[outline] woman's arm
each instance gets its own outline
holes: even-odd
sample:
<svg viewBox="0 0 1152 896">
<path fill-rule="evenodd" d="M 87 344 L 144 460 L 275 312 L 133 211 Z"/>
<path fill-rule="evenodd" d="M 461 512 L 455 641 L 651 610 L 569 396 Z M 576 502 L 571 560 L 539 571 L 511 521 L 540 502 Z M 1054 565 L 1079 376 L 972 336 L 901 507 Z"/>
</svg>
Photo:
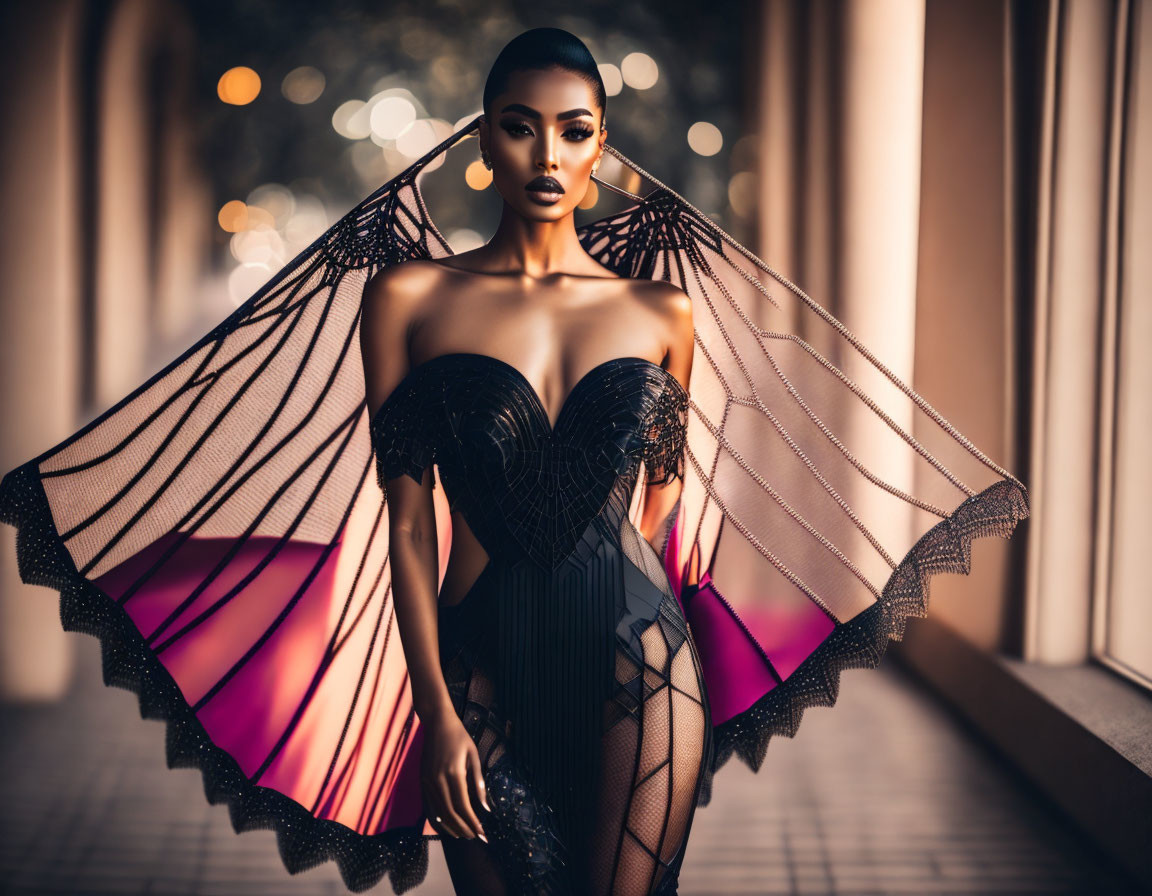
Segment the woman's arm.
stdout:
<svg viewBox="0 0 1152 896">
<path fill-rule="evenodd" d="M 664 299 L 670 334 L 667 352 L 668 361 L 666 368 L 687 391 L 690 376 L 694 349 L 694 332 L 691 301 L 688 295 L 678 288 L 669 284 Z M 659 554 L 665 536 L 664 527 L 669 524 L 668 517 L 680 496 L 683 480 L 676 478 L 666 483 L 647 485 L 639 528 L 642 534 Z"/>
<path fill-rule="evenodd" d="M 432 489 L 432 470 L 428 468 L 419 486 L 407 475 L 390 479 L 386 484 L 392 585 L 397 617 L 411 679 L 414 707 L 423 722 L 454 711 L 440 668 L 436 619 L 438 568 L 436 526 Z M 407 335 L 418 305 L 413 276 L 398 266 L 379 272 L 365 285 L 360 335 L 369 414 L 374 413 L 409 370 Z"/>
<path fill-rule="evenodd" d="M 426 799 L 452 837 L 485 836 L 467 795 L 469 779 L 476 803 L 485 806 L 484 787 L 478 751 L 456 715 L 440 667 L 437 614 L 438 544 L 432 485 L 432 469 L 428 467 L 418 485 L 407 474 L 386 480 L 390 568 L 397 624 L 410 677 L 414 708 L 426 730 L 422 777 Z M 428 272 L 419 265 L 403 264 L 379 272 L 365 285 L 360 335 L 369 413 L 374 413 L 409 370 L 408 335 L 428 291 Z"/>
</svg>

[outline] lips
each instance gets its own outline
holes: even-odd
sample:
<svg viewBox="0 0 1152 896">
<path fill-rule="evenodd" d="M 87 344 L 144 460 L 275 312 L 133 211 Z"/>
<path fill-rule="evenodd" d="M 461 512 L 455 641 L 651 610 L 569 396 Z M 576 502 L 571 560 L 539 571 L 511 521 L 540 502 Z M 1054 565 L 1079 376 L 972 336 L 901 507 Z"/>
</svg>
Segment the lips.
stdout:
<svg viewBox="0 0 1152 896">
<path fill-rule="evenodd" d="M 564 190 L 560 183 L 554 177 L 542 175 L 534 179 L 527 184 L 525 188 L 527 191 L 545 194 L 554 194 L 558 196 L 564 193 Z"/>
</svg>

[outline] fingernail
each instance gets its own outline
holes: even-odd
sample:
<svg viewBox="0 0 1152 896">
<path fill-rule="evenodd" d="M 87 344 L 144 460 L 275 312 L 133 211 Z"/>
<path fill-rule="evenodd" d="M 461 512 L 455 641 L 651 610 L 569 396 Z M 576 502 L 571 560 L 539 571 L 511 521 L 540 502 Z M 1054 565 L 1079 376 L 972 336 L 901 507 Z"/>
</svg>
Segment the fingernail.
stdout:
<svg viewBox="0 0 1152 896">
<path fill-rule="evenodd" d="M 479 834 L 479 839 L 480 839 L 486 843 L 488 843 L 489 842 L 486 836 L 483 833 Z"/>
</svg>

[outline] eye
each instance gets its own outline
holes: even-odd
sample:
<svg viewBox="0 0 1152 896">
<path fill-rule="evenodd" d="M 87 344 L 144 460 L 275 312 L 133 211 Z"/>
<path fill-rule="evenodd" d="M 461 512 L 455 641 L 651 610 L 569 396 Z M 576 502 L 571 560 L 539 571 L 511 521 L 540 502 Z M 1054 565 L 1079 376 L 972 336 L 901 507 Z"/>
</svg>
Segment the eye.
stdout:
<svg viewBox="0 0 1152 896">
<path fill-rule="evenodd" d="M 587 139 L 593 136 L 594 132 L 589 126 L 575 126 L 568 129 L 564 132 L 564 136 L 579 142 Z M 524 122 L 507 122 L 501 124 L 504 130 L 511 135 L 516 136 L 534 136 L 532 131 Z"/>
</svg>

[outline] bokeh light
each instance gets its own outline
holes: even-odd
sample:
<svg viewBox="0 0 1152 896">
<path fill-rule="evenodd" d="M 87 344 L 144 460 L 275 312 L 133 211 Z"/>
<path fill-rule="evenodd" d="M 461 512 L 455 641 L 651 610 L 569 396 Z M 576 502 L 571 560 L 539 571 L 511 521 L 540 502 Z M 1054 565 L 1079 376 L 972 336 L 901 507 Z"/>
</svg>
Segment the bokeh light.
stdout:
<svg viewBox="0 0 1152 896">
<path fill-rule="evenodd" d="M 732 146 L 729 159 L 731 170 L 735 171 L 756 169 L 759 159 L 759 136 L 755 133 L 748 133 L 741 136 Z"/>
<path fill-rule="evenodd" d="M 589 209 L 595 206 L 599 198 L 599 186 L 591 180 L 584 196 L 578 204 L 579 209 Z"/>
<path fill-rule="evenodd" d="M 301 66 L 289 72 L 281 82 L 281 92 L 291 102 L 302 105 L 306 105 L 316 101 L 323 93 L 326 81 L 324 76 L 317 68 L 310 66 Z"/>
<path fill-rule="evenodd" d="M 218 223 L 223 230 L 233 233 L 246 229 L 248 219 L 247 204 L 239 200 L 231 200 L 223 205 L 218 213 Z"/>
<path fill-rule="evenodd" d="M 259 206 L 253 205 L 247 205 L 247 223 L 246 230 L 275 229 L 275 219 L 269 211 Z"/>
<path fill-rule="evenodd" d="M 366 115 L 362 114 L 366 104 L 361 100 L 353 99 L 342 103 L 334 112 L 332 118 L 333 127 L 337 133 L 348 139 L 358 140 L 367 137 L 371 132 Z"/>
<path fill-rule="evenodd" d="M 758 184 L 758 179 L 754 173 L 746 171 L 735 173 L 730 179 L 728 186 L 728 198 L 730 206 L 736 214 L 743 218 L 750 218 L 755 212 Z"/>
<path fill-rule="evenodd" d="M 477 191 L 484 190 L 491 184 L 493 179 L 491 171 L 486 168 L 481 160 L 475 160 L 467 166 L 465 173 L 465 180 L 468 186 Z"/>
<path fill-rule="evenodd" d="M 228 70 L 220 77 L 217 87 L 218 96 L 223 102 L 234 105 L 245 105 L 251 103 L 259 94 L 261 87 L 261 82 L 258 74 L 252 69 L 246 66 L 237 66 Z"/>
<path fill-rule="evenodd" d="M 408 99 L 398 96 L 389 96 L 372 103 L 369 115 L 369 125 L 372 133 L 383 139 L 393 140 L 415 120 L 417 112 L 414 106 Z"/>
<path fill-rule="evenodd" d="M 598 65 L 598 69 L 605 86 L 605 91 L 608 96 L 616 96 L 622 91 L 623 85 L 623 79 L 621 73 L 620 68 L 613 64 L 609 63 L 603 63 Z"/>
<path fill-rule="evenodd" d="M 269 228 L 251 229 L 234 234 L 230 240 L 229 247 L 234 258 L 242 264 L 266 264 L 278 269 L 286 263 L 283 239 L 277 231 Z"/>
<path fill-rule="evenodd" d="M 295 210 L 283 227 L 287 255 L 294 256 L 309 245 L 329 227 L 329 216 L 324 205 L 317 197 L 307 194 L 296 194 L 295 199 Z"/>
<path fill-rule="evenodd" d="M 444 41 L 455 27 L 414 8 L 389 19 L 387 28 L 372 26 L 338 41 L 312 40 L 290 64 L 272 62 L 241 42 L 214 57 L 228 61 L 210 70 L 219 80 L 219 101 L 251 103 L 263 89 L 260 76 L 283 95 L 242 120 L 231 111 L 232 137 L 221 136 L 217 155 L 236 172 L 221 181 L 216 206 L 226 268 L 245 267 L 236 280 L 252 287 L 268 273 L 260 268 L 280 256 L 285 264 L 325 230 L 337 216 L 329 209 L 344 208 L 381 186 L 484 112 L 479 103 L 486 67 Z M 731 81 L 732 53 L 666 59 L 668 45 L 660 34 L 636 32 L 601 33 L 577 14 L 568 23 L 594 40 L 605 91 L 617 108 L 614 144 L 638 146 L 656 134 L 685 134 L 688 144 L 656 140 L 636 155 L 671 179 L 696 204 L 725 212 L 741 227 L 746 224 L 744 195 L 755 175 L 755 140 L 741 140 L 729 95 L 717 89 Z M 446 165 L 450 182 L 427 180 L 430 211 L 445 234 L 464 227 L 454 245 L 486 229 L 475 222 L 493 214 L 492 174 L 481 164 L 475 134 L 428 164 L 422 175 Z M 495 45 L 522 25 L 513 13 L 494 11 L 459 29 L 474 43 Z M 597 176 L 626 191 L 643 191 L 640 178 L 606 154 Z M 626 200 L 592 182 L 580 198 L 578 208 L 590 215 Z M 388 53 L 359 49 L 365 64 L 349 72 L 350 37 L 383 43 Z M 316 127 L 327 131 L 326 118 L 340 138 L 333 153 L 333 133 L 316 135 Z M 254 235 L 273 233 L 277 239 L 255 239 Z M 297 177 L 304 171 L 317 172 L 314 178 Z M 700 171 L 715 167 L 711 180 Z"/>
<path fill-rule="evenodd" d="M 396 139 L 395 144 L 396 150 L 408 159 L 415 160 L 434 148 L 439 142 L 449 136 L 452 132 L 447 122 L 440 119 L 418 119 L 410 124 Z"/>
<path fill-rule="evenodd" d="M 625 56 L 621 63 L 620 69 L 623 82 L 634 89 L 643 90 L 651 88 L 658 80 L 658 67 L 654 59 L 646 53 L 640 52 L 633 52 Z"/>
<path fill-rule="evenodd" d="M 690 147 L 693 151 L 702 156 L 712 156 L 719 152 L 723 144 L 723 138 L 719 128 L 709 122 L 699 121 L 691 125 L 687 134 L 687 139 Z"/>
<path fill-rule="evenodd" d="M 247 198 L 250 217 L 256 208 L 263 210 L 268 217 L 269 225 L 278 228 L 284 225 L 295 210 L 295 199 L 292 193 L 283 185 L 275 183 L 269 183 L 256 187 L 250 192 Z"/>
<path fill-rule="evenodd" d="M 463 80 L 467 79 L 470 73 L 468 62 L 464 59 L 456 55 L 444 54 L 436 57 L 429 69 L 433 81 L 440 89 L 451 90 Z"/>
<path fill-rule="evenodd" d="M 349 147 L 348 156 L 354 170 L 364 184 L 377 184 L 386 180 L 391 167 L 383 150 L 369 141 L 359 141 Z"/>
<path fill-rule="evenodd" d="M 246 201 L 233 200 L 225 204 L 218 213 L 219 226 L 232 234 L 228 246 L 233 258 L 244 270 L 229 277 L 229 291 L 234 299 L 240 300 L 245 297 L 234 291 L 247 289 L 249 293 L 262 282 L 260 278 L 281 267 L 290 259 L 306 248 L 330 226 L 330 217 L 322 201 L 304 189 L 305 181 L 300 181 L 302 189 L 297 190 L 276 182 L 265 183 L 251 190 Z"/>
</svg>

